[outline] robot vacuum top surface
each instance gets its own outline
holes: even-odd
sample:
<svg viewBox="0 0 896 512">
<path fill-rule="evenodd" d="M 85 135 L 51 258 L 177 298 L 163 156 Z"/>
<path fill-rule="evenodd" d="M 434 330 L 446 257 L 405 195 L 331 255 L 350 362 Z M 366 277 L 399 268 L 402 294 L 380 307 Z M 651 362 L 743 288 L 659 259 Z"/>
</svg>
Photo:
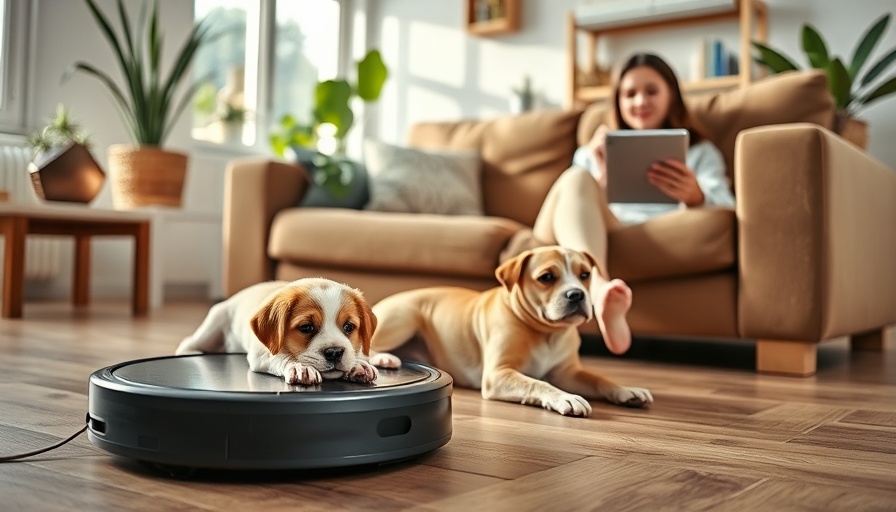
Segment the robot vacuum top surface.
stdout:
<svg viewBox="0 0 896 512">
<path fill-rule="evenodd" d="M 380 370 L 378 379 L 372 384 L 362 384 L 339 380 L 325 380 L 322 384 L 314 386 L 288 385 L 281 377 L 253 372 L 249 369 L 245 354 L 203 354 L 187 356 L 175 356 L 133 361 L 109 367 L 93 376 L 103 383 L 103 387 L 125 387 L 130 391 L 145 394 L 165 394 L 169 393 L 201 395 L 211 391 L 219 397 L 223 394 L 252 395 L 309 394 L 324 393 L 329 394 L 376 395 L 386 391 L 394 392 L 404 389 L 420 392 L 444 386 L 446 375 L 431 367 L 410 363 L 397 370 Z"/>
</svg>

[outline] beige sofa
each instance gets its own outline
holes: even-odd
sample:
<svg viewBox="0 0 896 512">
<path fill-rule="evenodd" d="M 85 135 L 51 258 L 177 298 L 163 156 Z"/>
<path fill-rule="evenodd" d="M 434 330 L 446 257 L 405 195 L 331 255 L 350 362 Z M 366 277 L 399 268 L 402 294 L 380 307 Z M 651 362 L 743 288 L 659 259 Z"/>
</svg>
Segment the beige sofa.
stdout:
<svg viewBox="0 0 896 512">
<path fill-rule="evenodd" d="M 613 233 L 609 241 L 608 272 L 629 282 L 635 296 L 629 319 L 635 336 L 757 340 L 757 370 L 805 376 L 815 372 L 817 342 L 849 334 L 855 348 L 883 350 L 885 328 L 896 321 L 896 173 L 830 131 L 834 110 L 823 73 L 808 72 L 773 76 L 746 88 L 688 100 L 691 109 L 726 156 L 737 198 L 736 210 L 713 208 L 685 210 Z M 307 174 L 300 166 L 262 159 L 243 159 L 232 162 L 228 169 L 224 221 L 224 288 L 229 296 L 247 285 L 274 278 L 291 280 L 305 276 L 325 276 L 361 288 L 371 302 L 398 291 L 431 285 L 455 285 L 483 289 L 497 285 L 493 275 L 502 249 L 516 232 L 531 225 L 552 182 L 568 167 L 577 144 L 585 142 L 604 114 L 601 106 L 581 111 L 542 111 L 504 118 L 416 124 L 409 133 L 408 145 L 425 149 L 477 150 L 481 155 L 484 216 L 450 216 L 296 207 L 307 186 Z M 597 333 L 593 322 L 582 331 Z"/>
</svg>

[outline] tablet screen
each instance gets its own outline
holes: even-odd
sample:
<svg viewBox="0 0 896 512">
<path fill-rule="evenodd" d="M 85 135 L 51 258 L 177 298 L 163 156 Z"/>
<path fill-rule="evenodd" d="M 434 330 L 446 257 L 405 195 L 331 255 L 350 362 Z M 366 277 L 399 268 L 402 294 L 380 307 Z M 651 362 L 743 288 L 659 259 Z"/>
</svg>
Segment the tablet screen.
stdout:
<svg viewBox="0 0 896 512">
<path fill-rule="evenodd" d="M 653 163 L 660 160 L 671 159 L 686 162 L 689 135 L 686 129 L 658 129 L 656 130 L 620 130 L 607 132 L 606 141 L 607 187 L 608 202 L 613 203 L 666 203 L 677 204 L 676 200 L 664 194 L 647 180 L 647 172 Z"/>
</svg>

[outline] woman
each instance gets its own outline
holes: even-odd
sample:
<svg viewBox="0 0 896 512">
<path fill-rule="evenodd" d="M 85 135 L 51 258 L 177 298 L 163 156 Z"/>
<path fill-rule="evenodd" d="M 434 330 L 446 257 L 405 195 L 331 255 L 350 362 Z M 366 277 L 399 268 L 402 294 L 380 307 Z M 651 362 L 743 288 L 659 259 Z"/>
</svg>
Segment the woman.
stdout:
<svg viewBox="0 0 896 512">
<path fill-rule="evenodd" d="M 589 252 L 603 265 L 592 278 L 592 292 L 597 320 L 605 343 L 611 352 L 621 354 L 628 350 L 631 342 L 631 334 L 625 317 L 631 305 L 632 295 L 630 288 L 620 279 L 609 280 L 606 270 L 608 233 L 675 209 L 700 207 L 705 205 L 734 206 L 734 200 L 726 174 L 724 160 L 718 149 L 702 135 L 687 111 L 675 74 L 665 61 L 652 54 L 640 53 L 631 57 L 618 70 L 613 81 L 614 108 L 609 117 L 608 124 L 598 128 L 588 144 L 579 148 L 574 155 L 573 166 L 560 176 L 549 192 L 534 225 L 532 235 L 539 244 L 552 243 Z M 686 128 L 690 135 L 690 145 L 685 162 L 670 160 L 656 162 L 648 172 L 648 181 L 680 204 L 606 204 L 605 134 L 612 129 L 655 129 L 659 128 Z"/>
</svg>

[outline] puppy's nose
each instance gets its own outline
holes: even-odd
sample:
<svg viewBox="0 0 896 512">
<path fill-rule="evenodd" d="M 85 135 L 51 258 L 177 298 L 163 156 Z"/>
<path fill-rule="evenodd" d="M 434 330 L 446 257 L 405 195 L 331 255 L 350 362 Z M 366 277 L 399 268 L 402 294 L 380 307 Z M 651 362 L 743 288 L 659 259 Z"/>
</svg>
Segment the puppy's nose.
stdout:
<svg viewBox="0 0 896 512">
<path fill-rule="evenodd" d="M 573 289 L 566 292 L 566 297 L 569 302 L 574 303 L 582 302 L 585 298 L 585 292 L 579 289 Z"/>
<path fill-rule="evenodd" d="M 344 353 L 344 349 L 337 347 L 331 347 L 324 350 L 323 354 L 326 360 L 330 362 L 335 362 L 341 359 Z"/>
</svg>

